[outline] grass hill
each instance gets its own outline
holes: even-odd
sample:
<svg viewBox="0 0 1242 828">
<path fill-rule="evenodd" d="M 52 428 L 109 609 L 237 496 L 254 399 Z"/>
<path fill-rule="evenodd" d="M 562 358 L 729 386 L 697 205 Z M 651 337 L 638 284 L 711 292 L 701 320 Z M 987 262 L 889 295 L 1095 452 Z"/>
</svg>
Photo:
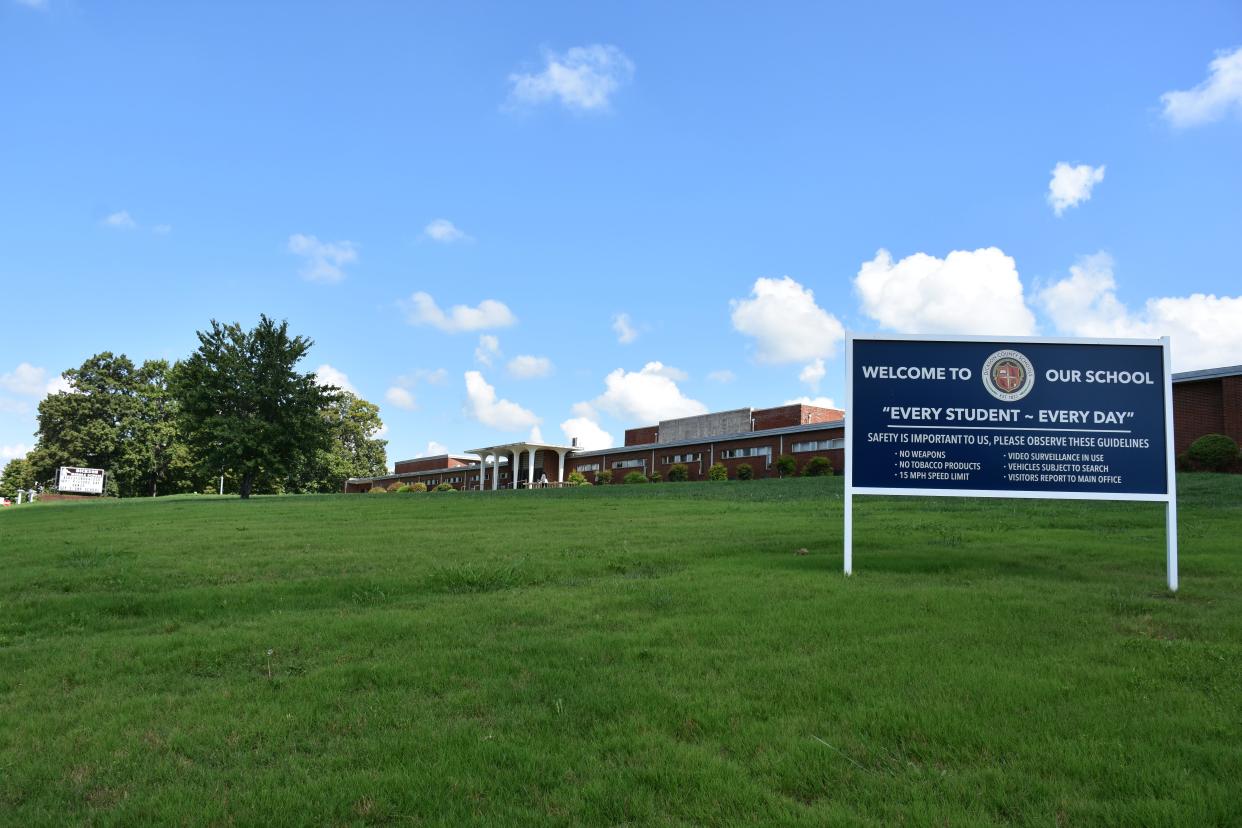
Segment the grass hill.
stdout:
<svg viewBox="0 0 1242 828">
<path fill-rule="evenodd" d="M 1182 591 L 1164 590 L 1163 507 L 1151 503 L 857 498 L 855 577 L 841 576 L 841 479 L 617 487 L 561 491 L 225 499 L 200 497 L 23 506 L 0 511 L 0 822 L 19 825 L 76 823 L 413 824 L 1035 824 L 1199 825 L 1242 824 L 1242 477 L 1181 477 Z"/>
</svg>

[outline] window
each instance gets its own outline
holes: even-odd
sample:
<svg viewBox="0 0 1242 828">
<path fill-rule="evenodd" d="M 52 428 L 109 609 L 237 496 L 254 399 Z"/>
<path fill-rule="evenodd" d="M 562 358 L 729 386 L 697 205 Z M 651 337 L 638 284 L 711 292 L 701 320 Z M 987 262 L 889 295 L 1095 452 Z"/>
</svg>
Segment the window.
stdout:
<svg viewBox="0 0 1242 828">
<path fill-rule="evenodd" d="M 630 459 L 626 460 L 615 461 L 612 465 L 613 469 L 632 468 L 645 467 L 645 459 Z"/>
<path fill-rule="evenodd" d="M 576 467 L 576 471 L 581 472 L 598 472 L 600 469 L 600 463 L 590 463 L 588 464 L 578 464 Z"/>
<path fill-rule="evenodd" d="M 661 458 L 661 464 L 690 463 L 701 461 L 701 453 L 685 453 L 687 454 L 666 455 Z"/>
<path fill-rule="evenodd" d="M 834 438 L 825 440 L 800 442 L 792 444 L 792 451 L 796 453 L 823 450 L 840 449 L 844 448 L 844 438 Z"/>
<path fill-rule="evenodd" d="M 770 458 L 771 454 L 771 447 L 767 446 L 755 447 L 722 450 L 720 454 L 721 459 L 730 459 L 744 457 L 765 456 Z"/>
<path fill-rule="evenodd" d="M 462 482 L 462 478 L 459 476 L 455 476 L 447 478 L 447 482 L 460 484 Z"/>
</svg>

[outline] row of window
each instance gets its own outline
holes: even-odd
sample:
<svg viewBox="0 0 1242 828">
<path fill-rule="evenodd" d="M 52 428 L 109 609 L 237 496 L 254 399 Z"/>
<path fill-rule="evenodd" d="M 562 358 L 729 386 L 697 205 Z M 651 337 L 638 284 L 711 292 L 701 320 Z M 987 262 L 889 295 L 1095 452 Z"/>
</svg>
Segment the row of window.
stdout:
<svg viewBox="0 0 1242 828">
<path fill-rule="evenodd" d="M 723 449 L 718 454 L 720 459 L 733 459 L 747 457 L 767 457 L 770 463 L 773 448 L 769 446 L 754 446 L 745 448 Z M 843 437 L 824 440 L 792 443 L 791 451 L 797 453 L 821 450 L 841 449 L 845 446 Z M 669 465 L 680 463 L 696 463 L 702 460 L 702 452 L 691 452 L 682 454 L 664 455 L 659 458 L 662 465 Z M 626 459 L 612 462 L 612 469 L 638 468 L 646 466 L 646 459 Z M 601 467 L 600 463 L 589 463 L 576 465 L 577 472 L 598 472 Z"/>
<path fill-rule="evenodd" d="M 844 448 L 844 438 L 835 438 L 831 439 L 816 441 L 800 442 L 792 444 L 792 451 L 796 453 L 821 450 L 840 449 Z"/>
<path fill-rule="evenodd" d="M 723 449 L 719 455 L 721 459 L 731 459 L 745 457 L 765 456 L 770 458 L 772 450 L 770 446 L 757 446 L 753 447 L 730 449 Z"/>
</svg>

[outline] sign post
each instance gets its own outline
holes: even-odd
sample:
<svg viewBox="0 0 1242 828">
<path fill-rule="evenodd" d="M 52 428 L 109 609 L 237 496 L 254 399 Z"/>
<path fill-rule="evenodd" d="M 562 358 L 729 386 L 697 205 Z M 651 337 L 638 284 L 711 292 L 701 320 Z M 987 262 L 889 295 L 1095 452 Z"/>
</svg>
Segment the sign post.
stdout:
<svg viewBox="0 0 1242 828">
<path fill-rule="evenodd" d="M 852 502 L 854 494 L 1153 501 L 1166 503 L 1166 562 L 1169 590 L 1178 589 L 1176 499 L 1169 340 L 948 337 L 850 334 L 846 340 L 846 457 L 844 503 L 844 572 L 852 574 Z"/>
</svg>

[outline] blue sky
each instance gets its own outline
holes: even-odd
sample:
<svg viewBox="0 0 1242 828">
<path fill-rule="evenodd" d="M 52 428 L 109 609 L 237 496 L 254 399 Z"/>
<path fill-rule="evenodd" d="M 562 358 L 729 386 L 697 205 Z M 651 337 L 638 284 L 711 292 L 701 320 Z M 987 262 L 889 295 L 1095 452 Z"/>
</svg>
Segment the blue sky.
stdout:
<svg viewBox="0 0 1242 828">
<path fill-rule="evenodd" d="M 1242 363 L 1242 7 L 1235 3 L 1101 4 L 663 4 L 97 3 L 86 0 L 0 0 L 0 451 L 14 457 L 33 444 L 35 406 L 63 370 L 104 349 L 141 359 L 185 357 L 211 318 L 251 324 L 265 312 L 316 340 L 310 362 L 382 406 L 392 460 L 541 433 L 547 441 L 620 442 L 624 428 L 683 413 L 843 396 L 842 331 L 1172 336 L 1177 369 Z"/>
</svg>

